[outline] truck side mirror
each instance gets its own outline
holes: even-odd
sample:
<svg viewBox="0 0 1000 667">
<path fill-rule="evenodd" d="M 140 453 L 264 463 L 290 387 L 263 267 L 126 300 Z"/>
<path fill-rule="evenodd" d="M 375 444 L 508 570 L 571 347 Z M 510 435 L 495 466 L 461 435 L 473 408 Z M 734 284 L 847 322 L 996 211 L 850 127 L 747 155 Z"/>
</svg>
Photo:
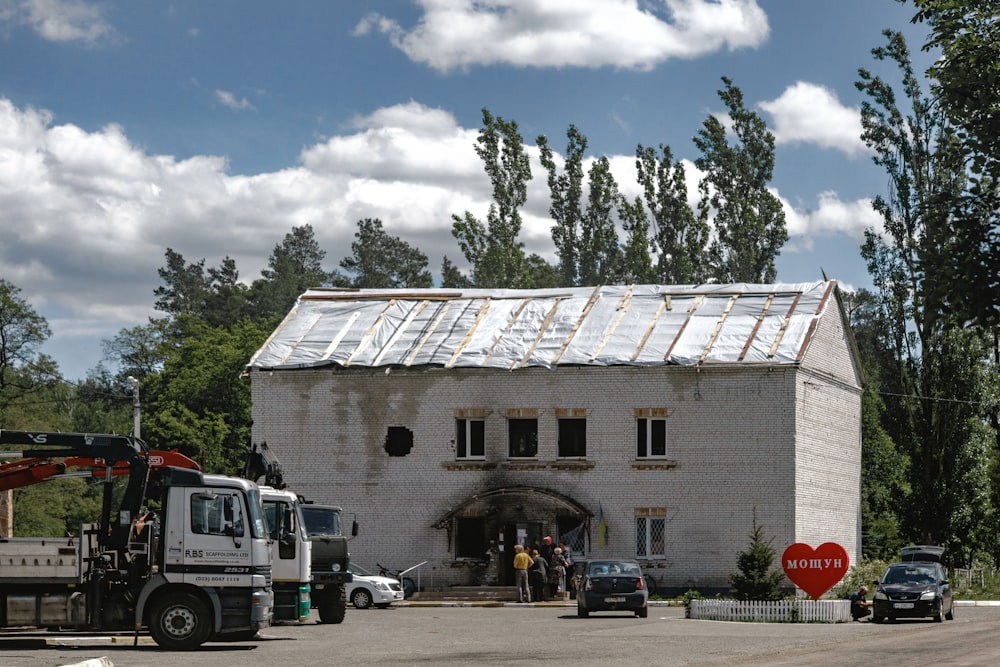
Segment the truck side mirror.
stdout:
<svg viewBox="0 0 1000 667">
<path fill-rule="evenodd" d="M 358 523 L 355 518 L 352 524 L 352 532 L 351 530 L 352 537 L 356 537 L 358 535 L 359 529 Z"/>
</svg>

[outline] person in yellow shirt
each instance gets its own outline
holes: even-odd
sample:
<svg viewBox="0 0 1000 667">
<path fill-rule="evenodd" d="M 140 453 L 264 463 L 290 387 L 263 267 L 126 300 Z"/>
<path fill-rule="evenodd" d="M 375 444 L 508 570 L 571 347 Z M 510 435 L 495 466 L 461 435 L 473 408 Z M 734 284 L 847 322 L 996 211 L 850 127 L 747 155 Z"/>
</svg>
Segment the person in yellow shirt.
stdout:
<svg viewBox="0 0 1000 667">
<path fill-rule="evenodd" d="M 533 560 L 522 545 L 519 544 L 514 547 L 515 553 L 513 565 L 515 573 L 515 580 L 519 596 L 519 601 L 523 603 L 527 602 L 531 602 L 531 590 L 529 586 L 528 573 L 528 569 L 533 565 Z"/>
</svg>

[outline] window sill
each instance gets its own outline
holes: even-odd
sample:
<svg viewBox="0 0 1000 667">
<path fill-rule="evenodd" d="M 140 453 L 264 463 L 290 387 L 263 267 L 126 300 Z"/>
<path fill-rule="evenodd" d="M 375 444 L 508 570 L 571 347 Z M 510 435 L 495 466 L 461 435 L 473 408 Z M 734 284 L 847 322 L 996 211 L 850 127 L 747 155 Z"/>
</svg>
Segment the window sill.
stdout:
<svg viewBox="0 0 1000 667">
<path fill-rule="evenodd" d="M 533 459 L 525 460 L 508 460 L 500 462 L 474 461 L 450 461 L 443 464 L 444 469 L 457 471 L 466 470 L 512 470 L 516 471 L 539 470 L 587 471 L 595 467 L 594 462 L 580 459 L 544 461 Z"/>
<path fill-rule="evenodd" d="M 678 467 L 678 464 L 676 460 L 664 459 L 639 459 L 632 462 L 631 467 L 636 470 L 660 470 L 673 469 Z"/>
</svg>

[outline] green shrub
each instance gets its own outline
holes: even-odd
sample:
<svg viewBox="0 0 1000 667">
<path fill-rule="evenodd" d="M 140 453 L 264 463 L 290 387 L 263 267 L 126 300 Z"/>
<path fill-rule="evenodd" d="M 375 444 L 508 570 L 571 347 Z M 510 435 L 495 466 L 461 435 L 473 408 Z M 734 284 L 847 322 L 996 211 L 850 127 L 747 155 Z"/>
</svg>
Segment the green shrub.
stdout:
<svg viewBox="0 0 1000 667">
<path fill-rule="evenodd" d="M 833 590 L 835 597 L 842 599 L 847 598 L 859 589 L 861 585 L 866 585 L 870 590 L 870 595 L 874 594 L 873 581 L 880 579 L 889 563 L 883 560 L 866 558 L 851 566 L 842 580 Z"/>
</svg>

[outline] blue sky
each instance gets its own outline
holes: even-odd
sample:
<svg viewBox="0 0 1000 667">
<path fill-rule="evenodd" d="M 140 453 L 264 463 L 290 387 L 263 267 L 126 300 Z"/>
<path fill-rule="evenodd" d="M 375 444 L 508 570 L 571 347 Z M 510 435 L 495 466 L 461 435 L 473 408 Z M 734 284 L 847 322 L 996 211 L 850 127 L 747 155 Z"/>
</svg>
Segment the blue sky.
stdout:
<svg viewBox="0 0 1000 667">
<path fill-rule="evenodd" d="M 692 140 L 707 116 L 724 110 L 716 93 L 729 76 L 777 137 L 774 190 L 784 203 L 791 238 L 778 260 L 780 282 L 820 280 L 822 270 L 851 288 L 870 284 L 858 251 L 864 229 L 880 225 L 869 201 L 886 190 L 886 180 L 859 139 L 861 94 L 854 87 L 859 66 L 894 76 L 869 55 L 886 27 L 905 32 L 921 72 L 930 58 L 919 52 L 926 30 L 909 22 L 913 8 L 891 0 L 376 0 L 366 2 L 226 0 L 144 3 L 122 0 L 0 0 L 0 145 L 0 276 L 21 288 L 23 297 L 48 320 L 54 334 L 45 347 L 69 378 L 82 378 L 101 358 L 101 341 L 154 315 L 153 294 L 167 247 L 214 267 L 228 254 L 247 283 L 258 277 L 273 249 L 294 226 L 312 224 L 331 270 L 348 254 L 358 220 L 377 216 L 387 231 L 424 251 L 435 274 L 444 256 L 465 266 L 451 231 L 451 215 L 471 212 L 484 219 L 491 189 L 473 147 L 484 109 L 518 123 L 534 162 L 522 236 L 527 249 L 553 260 L 547 193 L 534 144 L 541 133 L 557 151 L 566 148 L 565 131 L 573 123 L 587 136 L 589 157 L 609 156 L 622 191 L 635 193 L 635 145 L 669 145 L 676 157 L 692 162 L 698 155 Z M 697 174 L 690 163 L 689 186 L 694 195 Z"/>
</svg>

